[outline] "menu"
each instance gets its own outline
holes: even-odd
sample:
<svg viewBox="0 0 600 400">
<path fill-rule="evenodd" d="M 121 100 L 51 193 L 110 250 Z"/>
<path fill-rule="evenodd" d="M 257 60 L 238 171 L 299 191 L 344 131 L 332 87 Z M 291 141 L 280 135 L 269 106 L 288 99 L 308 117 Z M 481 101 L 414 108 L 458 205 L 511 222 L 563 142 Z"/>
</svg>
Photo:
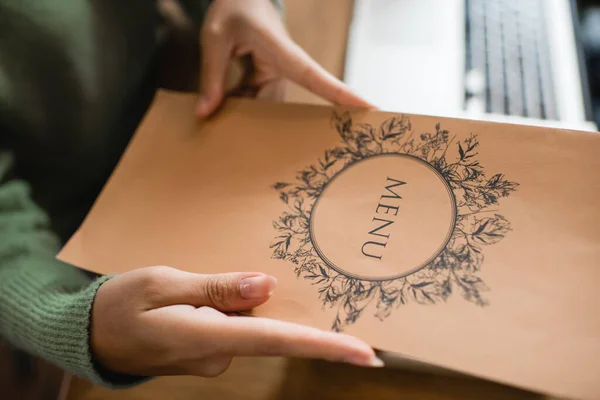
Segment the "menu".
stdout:
<svg viewBox="0 0 600 400">
<path fill-rule="evenodd" d="M 102 274 L 119 273 L 146 266 L 165 265 L 197 273 L 258 271 L 274 275 L 279 283 L 273 298 L 250 313 L 353 334 L 379 349 L 436 366 L 552 395 L 588 399 L 600 399 L 600 206 L 600 135 L 596 133 L 325 106 L 274 103 L 266 100 L 229 99 L 215 117 L 199 123 L 193 115 L 197 96 L 161 90 L 85 221 L 57 257 L 69 263 Z"/>
</svg>

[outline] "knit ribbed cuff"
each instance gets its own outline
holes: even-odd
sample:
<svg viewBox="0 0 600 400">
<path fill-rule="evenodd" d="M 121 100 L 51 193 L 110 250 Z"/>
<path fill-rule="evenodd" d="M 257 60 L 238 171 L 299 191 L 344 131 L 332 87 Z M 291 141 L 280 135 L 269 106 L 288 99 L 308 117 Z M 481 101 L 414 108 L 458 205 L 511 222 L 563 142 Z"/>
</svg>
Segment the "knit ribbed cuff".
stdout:
<svg viewBox="0 0 600 400">
<path fill-rule="evenodd" d="M 90 284 L 81 272 L 72 267 L 64 265 L 56 265 L 48 266 L 49 260 L 34 259 L 18 260 L 23 264 L 21 269 L 16 265 L 0 274 L 0 334 L 16 346 L 41 357 L 74 374 L 90 381 L 95 384 L 114 389 L 129 387 L 142 382 L 150 378 L 127 376 L 104 371 L 94 363 L 90 347 L 89 338 L 90 318 L 94 297 L 99 287 L 111 277 L 107 276 L 96 279 Z M 49 275 L 48 271 L 58 271 L 62 273 Z M 35 263 L 45 265 L 35 269 Z M 53 260 L 49 263 L 59 263 Z"/>
</svg>

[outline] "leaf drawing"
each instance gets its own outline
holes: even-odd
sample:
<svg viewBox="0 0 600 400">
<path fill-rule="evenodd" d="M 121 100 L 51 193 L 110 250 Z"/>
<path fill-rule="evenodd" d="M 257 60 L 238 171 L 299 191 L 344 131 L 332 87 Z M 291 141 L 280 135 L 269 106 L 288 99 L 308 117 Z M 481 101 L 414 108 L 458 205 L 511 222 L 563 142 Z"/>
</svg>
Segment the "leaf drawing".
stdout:
<svg viewBox="0 0 600 400">
<path fill-rule="evenodd" d="M 485 306 L 489 304 L 484 294 L 490 289 L 478 275 L 484 262 L 484 247 L 499 243 L 511 229 L 509 221 L 497 212 L 500 200 L 517 190 L 518 184 L 509 180 L 501 172 L 487 177 L 483 166 L 477 159 L 480 143 L 476 135 L 471 134 L 461 139 L 436 124 L 433 132 L 415 132 L 409 118 L 403 115 L 391 117 L 380 123 L 378 127 L 364 123 L 355 125 L 349 112 L 340 113 L 334 112 L 331 118 L 331 125 L 341 137 L 340 145 L 327 150 L 316 163 L 298 171 L 295 182 L 278 182 L 273 187 L 288 208 L 272 225 L 278 234 L 270 245 L 273 258 L 283 260 L 292 265 L 297 276 L 302 277 L 318 288 L 319 297 L 324 307 L 337 309 L 337 313 L 332 325 L 333 331 L 342 331 L 346 325 L 355 323 L 372 304 L 376 319 L 385 320 L 397 308 L 412 303 L 428 306 L 443 302 L 456 292 L 465 300 L 479 306 Z M 313 205 L 329 181 L 339 172 L 356 162 L 372 156 L 386 153 L 399 153 L 414 156 L 428 163 L 437 170 L 452 190 L 456 200 L 457 216 L 453 233 L 445 249 L 423 269 L 405 277 L 378 281 L 365 281 L 345 275 L 332 269 L 319 257 L 310 240 L 310 217 Z"/>
</svg>

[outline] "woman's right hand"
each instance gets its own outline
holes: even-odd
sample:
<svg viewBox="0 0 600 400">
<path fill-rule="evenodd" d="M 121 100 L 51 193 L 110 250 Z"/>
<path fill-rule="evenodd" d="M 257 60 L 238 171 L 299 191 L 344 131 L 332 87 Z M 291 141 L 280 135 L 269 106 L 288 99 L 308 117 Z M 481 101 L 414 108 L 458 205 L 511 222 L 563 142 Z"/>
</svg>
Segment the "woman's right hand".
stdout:
<svg viewBox="0 0 600 400">
<path fill-rule="evenodd" d="M 119 275 L 104 283 L 98 290 L 93 304 L 90 342 L 95 361 L 111 372 L 141 376 L 178 375 L 217 376 L 226 370 L 235 356 L 282 356 L 323 359 L 375 367 L 383 365 L 369 345 L 348 335 L 325 331 L 291 323 L 256 317 L 228 316 L 227 313 L 248 310 L 267 301 L 275 288 L 276 280 L 272 277 L 258 273 L 233 273 L 213 275 L 194 274 L 166 267 L 150 267 L 136 270 Z"/>
</svg>

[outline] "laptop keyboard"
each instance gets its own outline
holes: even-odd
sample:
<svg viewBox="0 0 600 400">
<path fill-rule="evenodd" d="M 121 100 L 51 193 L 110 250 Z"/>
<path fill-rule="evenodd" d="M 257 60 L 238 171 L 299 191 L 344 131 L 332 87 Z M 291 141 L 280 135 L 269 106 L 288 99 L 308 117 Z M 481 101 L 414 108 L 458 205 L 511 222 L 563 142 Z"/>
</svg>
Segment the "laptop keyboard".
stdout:
<svg viewBox="0 0 600 400">
<path fill-rule="evenodd" d="M 465 106 L 467 110 L 474 108 L 482 112 L 554 120 L 559 119 L 553 86 L 549 43 L 547 35 L 547 23 L 544 6 L 545 0 L 466 0 L 466 47 Z"/>
</svg>

